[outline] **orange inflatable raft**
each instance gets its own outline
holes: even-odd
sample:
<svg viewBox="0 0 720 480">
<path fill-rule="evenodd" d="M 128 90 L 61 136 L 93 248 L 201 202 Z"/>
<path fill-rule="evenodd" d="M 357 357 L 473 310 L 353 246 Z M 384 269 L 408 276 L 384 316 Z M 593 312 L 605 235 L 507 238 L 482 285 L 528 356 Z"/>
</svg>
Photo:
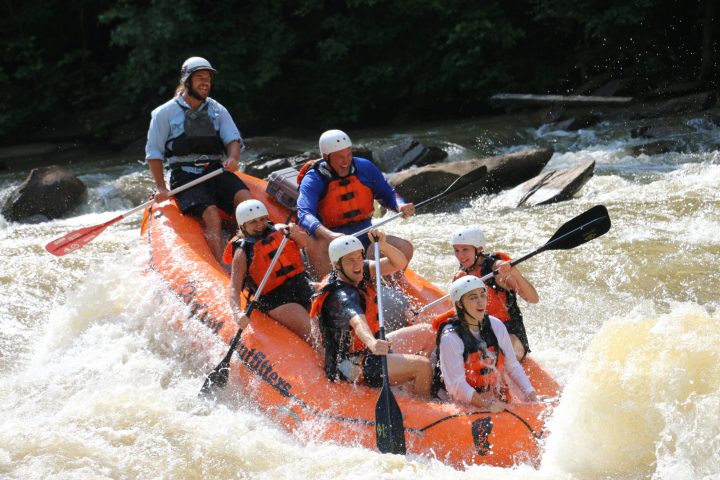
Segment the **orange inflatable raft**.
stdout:
<svg viewBox="0 0 720 480">
<path fill-rule="evenodd" d="M 304 439 L 320 440 L 375 449 L 375 409 L 379 390 L 343 382 L 333 383 L 326 379 L 319 354 L 284 327 L 256 310 L 242 336 L 231 364 L 230 382 L 239 385 L 248 397 L 284 426 Z M 469 464 L 489 464 L 499 466 L 539 462 L 539 441 L 543 435 L 544 420 L 551 407 L 545 404 L 514 404 L 512 410 L 494 414 L 471 406 L 420 399 L 396 390 L 395 395 L 403 415 L 408 454 L 430 456 L 457 467 Z M 201 322 L 228 345 L 237 331 L 228 302 L 229 276 L 226 269 L 215 260 L 196 221 L 181 214 L 172 200 L 154 205 L 145 225 L 150 267 L 161 276 L 178 298 L 189 306 L 193 315 L 187 322 Z M 426 304 L 444 295 L 437 287 L 409 269 L 406 274 L 410 284 L 404 292 L 418 304 Z M 538 394 L 556 397 L 560 391 L 557 382 L 528 356 L 523 364 Z M 274 221 L 285 222 L 289 212 L 265 192 L 266 182 L 239 173 L 255 197 L 266 204 Z M 440 314 L 450 306 L 441 302 L 432 313 Z M 198 388 L 203 379 L 198 373 Z"/>
</svg>

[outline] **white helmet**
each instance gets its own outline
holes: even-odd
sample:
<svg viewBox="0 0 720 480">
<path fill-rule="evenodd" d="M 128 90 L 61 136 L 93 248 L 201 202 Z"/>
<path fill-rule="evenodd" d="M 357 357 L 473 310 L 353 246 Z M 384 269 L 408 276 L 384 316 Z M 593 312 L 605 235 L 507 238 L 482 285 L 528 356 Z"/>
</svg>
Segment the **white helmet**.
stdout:
<svg viewBox="0 0 720 480">
<path fill-rule="evenodd" d="M 482 289 L 486 290 L 486 287 L 483 281 L 478 277 L 471 275 L 466 275 L 456 280 L 451 284 L 450 291 L 450 295 L 453 305 L 460 301 L 464 294 L 476 289 Z"/>
<path fill-rule="evenodd" d="M 237 206 L 235 214 L 238 225 L 239 227 L 250 221 L 260 217 L 269 215 L 268 211 L 264 204 L 258 200 L 254 199 L 250 199 L 242 202 Z"/>
<path fill-rule="evenodd" d="M 204 58 L 200 57 L 190 57 L 182 65 L 180 78 L 182 83 L 185 83 L 194 72 L 202 70 L 207 70 L 217 74 L 217 71 L 212 66 L 209 61 Z"/>
<path fill-rule="evenodd" d="M 328 247 L 328 253 L 332 264 L 336 263 L 344 256 L 355 251 L 361 251 L 365 250 L 360 240 L 353 236 L 346 235 L 346 236 L 339 237 L 331 241 Z"/>
<path fill-rule="evenodd" d="M 468 226 L 460 229 L 454 232 L 451 239 L 451 245 L 471 245 L 477 248 L 485 248 L 486 242 L 484 235 L 480 228 L 476 226 Z"/>
<path fill-rule="evenodd" d="M 352 147 L 352 142 L 347 134 L 340 130 L 328 130 L 321 135 L 319 141 L 319 147 L 321 155 L 330 154 L 344 149 L 348 147 Z"/>
</svg>

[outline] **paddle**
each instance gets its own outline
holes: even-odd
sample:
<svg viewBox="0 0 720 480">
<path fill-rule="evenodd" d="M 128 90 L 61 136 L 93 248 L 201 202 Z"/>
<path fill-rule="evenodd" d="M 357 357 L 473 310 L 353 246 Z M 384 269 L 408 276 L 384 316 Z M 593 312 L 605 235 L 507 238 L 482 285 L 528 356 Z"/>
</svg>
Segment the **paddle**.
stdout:
<svg viewBox="0 0 720 480">
<path fill-rule="evenodd" d="M 514 266 L 544 251 L 553 250 L 571 249 L 603 235 L 611 228 L 611 221 L 606 207 L 602 205 L 597 205 L 570 220 L 561 226 L 555 233 L 544 245 L 533 251 L 510 262 Z M 450 295 L 446 295 L 412 312 L 417 315 L 446 299 Z M 492 272 L 480 278 L 484 281 L 489 279 L 495 274 Z"/>
<path fill-rule="evenodd" d="M 376 405 L 376 439 L 377 447 L 381 453 L 405 454 L 406 450 L 404 426 L 401 411 L 389 386 L 387 356 L 383 355 L 381 361 L 383 376 L 383 384 Z M 381 289 L 382 287 L 379 244 L 376 239 L 375 246 L 376 291 L 378 304 L 379 332 L 379 338 L 385 341 L 384 320 Z"/>
<path fill-rule="evenodd" d="M 430 203 L 457 192 L 486 176 L 487 174 L 487 166 L 482 166 L 459 177 L 449 186 L 442 192 L 422 201 L 415 205 L 416 210 Z M 357 237 L 364 235 L 372 229 L 377 228 L 401 216 L 403 213 L 397 213 L 387 218 L 383 219 L 376 223 L 359 231 L 352 234 Z"/>
<path fill-rule="evenodd" d="M 213 392 L 216 387 L 223 388 L 227 383 L 229 376 L 229 365 L 241 336 L 243 329 L 239 327 L 230 345 L 228 351 L 223 359 L 206 378 L 199 393 L 198 397 L 206 397 Z M 252 300 L 246 308 L 245 315 L 249 317 L 256 305 L 263 291 L 264 287 L 288 240 L 290 234 L 285 234 L 269 265 L 254 295 Z"/>
<path fill-rule="evenodd" d="M 56 256 L 63 256 L 73 252 L 81 248 L 98 236 L 108 227 L 116 223 L 130 215 L 147 207 L 153 204 L 156 200 L 152 199 L 104 223 L 97 225 L 78 229 L 64 235 L 48 243 L 45 247 L 48 252 Z M 220 168 L 168 192 L 168 196 L 172 196 L 223 173 L 224 169 Z"/>
</svg>

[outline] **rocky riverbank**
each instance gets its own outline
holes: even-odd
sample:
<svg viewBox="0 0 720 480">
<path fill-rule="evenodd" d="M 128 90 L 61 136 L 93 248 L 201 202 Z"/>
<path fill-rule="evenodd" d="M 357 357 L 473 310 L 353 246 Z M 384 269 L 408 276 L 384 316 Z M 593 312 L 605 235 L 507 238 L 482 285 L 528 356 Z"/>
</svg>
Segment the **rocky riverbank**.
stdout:
<svg viewBox="0 0 720 480">
<path fill-rule="evenodd" d="M 634 155 L 650 155 L 681 150 L 683 146 L 679 139 L 693 131 L 693 127 L 680 120 L 689 116 L 715 125 L 720 124 L 720 112 L 715 91 L 704 89 L 704 85 L 695 83 L 671 86 L 633 97 L 629 82 L 613 80 L 602 83 L 595 80 L 595 84 L 589 84 L 574 91 L 572 96 L 546 96 L 498 96 L 506 111 L 491 118 L 493 124 L 567 132 L 587 130 L 605 121 L 628 125 L 629 135 L 639 141 L 627 154 Z M 531 149 L 498 156 L 476 154 L 469 159 L 457 158 L 451 146 L 458 143 L 473 146 L 477 133 L 455 134 L 454 143 L 432 145 L 405 134 L 400 128 L 398 134 L 386 135 L 382 141 L 372 141 L 373 135 L 356 130 L 351 134 L 369 142 L 356 142 L 355 154 L 371 159 L 387 172 L 393 185 L 410 201 L 417 201 L 443 189 L 456 178 L 484 164 L 491 174 L 468 193 L 479 194 L 514 188 L 518 206 L 529 206 L 561 200 L 573 196 L 592 175 L 594 162 L 589 161 L 560 170 L 543 170 L 553 154 L 554 148 Z M 123 163 L 141 161 L 144 156 L 146 122 L 118 123 L 103 140 L 89 138 L 79 129 L 68 128 L 50 131 L 44 141 L 0 148 L 0 169 L 21 178 L 39 166 L 60 165 L 72 171 L 74 165 L 87 162 L 103 162 Z M 307 132 L 246 138 L 247 150 L 244 155 L 246 173 L 263 178 L 281 169 L 297 169 L 302 163 L 319 156 L 315 147 L 316 132 Z M 602 102 L 603 98 L 622 98 L 622 102 Z M 491 120 L 479 117 L 478 123 Z"/>
</svg>

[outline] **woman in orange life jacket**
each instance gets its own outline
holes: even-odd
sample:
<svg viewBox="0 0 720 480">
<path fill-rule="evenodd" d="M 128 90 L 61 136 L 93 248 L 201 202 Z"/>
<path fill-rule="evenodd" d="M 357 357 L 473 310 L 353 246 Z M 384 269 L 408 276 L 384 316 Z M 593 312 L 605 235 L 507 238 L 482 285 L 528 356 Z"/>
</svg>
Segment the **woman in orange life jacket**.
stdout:
<svg viewBox="0 0 720 480">
<path fill-rule="evenodd" d="M 460 264 L 460 271 L 455 274 L 454 280 L 468 274 L 482 277 L 492 272 L 496 275 L 487 281 L 488 291 L 488 310 L 489 314 L 503 321 L 509 333 L 517 359 L 522 361 L 530 350 L 522 315 L 517 300 L 518 295 L 530 304 L 539 302 L 539 296 L 533 285 L 522 275 L 518 269 L 510 264 L 511 257 L 501 251 L 489 255 L 484 253 L 485 243 L 485 237 L 478 226 L 470 226 L 459 229 L 453 233 L 451 240 L 455 256 Z"/>
<path fill-rule="evenodd" d="M 264 276 L 284 235 L 289 233 L 289 238 L 265 285 L 257 302 L 256 308 L 279 322 L 312 345 L 316 346 L 313 338 L 310 318 L 308 314 L 311 296 L 315 293 L 306 274 L 299 248 L 305 245 L 307 234 L 303 229 L 294 224 L 274 226 L 269 220 L 268 211 L 262 202 L 252 199 L 240 203 L 236 209 L 236 217 L 239 228 L 237 236 L 228 243 L 223 258 L 224 262 L 232 264 L 230 287 L 230 303 L 239 325 L 246 325 L 248 320 L 240 306 L 240 298 L 244 291 L 248 292 L 248 297 L 256 291 Z"/>
<path fill-rule="evenodd" d="M 391 332 L 384 341 L 378 338 L 379 328 L 377 293 L 375 289 L 375 260 L 365 260 L 364 255 L 365 247 L 355 236 L 342 236 L 332 241 L 327 250 L 334 269 L 326 279 L 322 288 L 312 303 L 311 316 L 318 318 L 325 352 L 324 370 L 328 379 L 362 383 L 372 387 L 380 387 L 382 383 L 381 356 L 387 355 L 389 381 L 392 385 L 412 382 L 413 390 L 418 395 L 429 396 L 432 378 L 432 369 L 428 358 L 418 355 L 390 351 L 392 343 L 413 332 L 414 327 L 407 327 Z M 379 260 L 381 275 L 385 276 L 405 268 L 408 263 L 402 252 L 390 244 L 386 235 L 381 231 L 374 229 L 369 232 L 369 240 L 378 242 L 383 258 Z"/>
<path fill-rule="evenodd" d="M 533 402 L 538 401 L 538 397 L 522 367 L 515 357 L 509 335 L 502 321 L 489 315 L 486 310 L 487 302 L 487 286 L 477 277 L 469 274 L 451 283 L 450 298 L 458 316 L 435 325 L 438 331 L 433 391 L 439 397 L 465 403 L 497 413 L 507 408 L 509 393 L 504 376 L 508 376 L 517 386 L 527 401 Z"/>
</svg>

